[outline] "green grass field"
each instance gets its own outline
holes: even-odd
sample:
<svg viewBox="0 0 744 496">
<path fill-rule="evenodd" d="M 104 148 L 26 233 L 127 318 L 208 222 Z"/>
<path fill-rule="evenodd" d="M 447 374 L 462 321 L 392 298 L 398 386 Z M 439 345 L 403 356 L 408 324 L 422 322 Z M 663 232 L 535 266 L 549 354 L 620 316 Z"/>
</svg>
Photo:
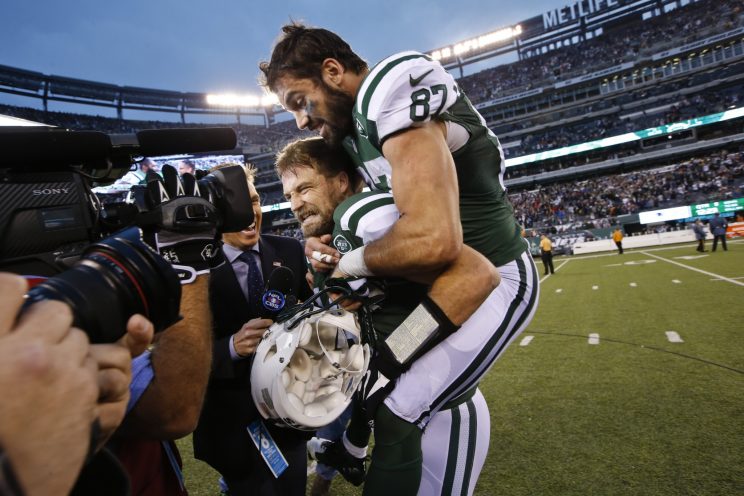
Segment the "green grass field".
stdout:
<svg viewBox="0 0 744 496">
<path fill-rule="evenodd" d="M 628 251 L 622 256 L 612 254 L 555 259 L 556 274 L 542 280 L 539 309 L 530 327 L 516 340 L 480 384 L 491 411 L 490 451 L 475 493 L 482 495 L 744 495 L 744 268 L 744 243 L 730 243 L 728 252 L 698 254 L 691 245 Z M 187 486 L 193 496 L 217 494 L 216 475 L 203 463 L 192 460 L 191 440 L 180 441 Z M 359 490 L 336 479 L 331 494 L 360 495 Z M 676 332 L 683 342 L 670 342 L 666 332 Z M 588 344 L 588 334 L 598 334 L 599 344 Z M 521 342 L 531 335 L 533 339 L 524 347 Z"/>
</svg>

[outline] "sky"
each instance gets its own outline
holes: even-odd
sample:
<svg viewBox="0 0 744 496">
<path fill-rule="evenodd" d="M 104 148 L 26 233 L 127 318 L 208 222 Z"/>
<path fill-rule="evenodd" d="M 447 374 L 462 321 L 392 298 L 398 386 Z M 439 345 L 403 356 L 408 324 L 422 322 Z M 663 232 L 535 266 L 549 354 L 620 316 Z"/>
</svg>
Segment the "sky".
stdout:
<svg viewBox="0 0 744 496">
<path fill-rule="evenodd" d="M 335 31 L 350 43 L 355 51 L 371 63 L 402 50 L 428 51 L 524 20 L 568 3 L 561 0 L 385 0 L 373 2 L 314 0 L 255 2 L 248 0 L 134 0 L 109 2 L 97 0 L 3 0 L 0 36 L 0 64 L 56 75 L 116 84 L 177 91 L 259 93 L 257 63 L 266 59 L 282 25 L 292 19 Z"/>
</svg>

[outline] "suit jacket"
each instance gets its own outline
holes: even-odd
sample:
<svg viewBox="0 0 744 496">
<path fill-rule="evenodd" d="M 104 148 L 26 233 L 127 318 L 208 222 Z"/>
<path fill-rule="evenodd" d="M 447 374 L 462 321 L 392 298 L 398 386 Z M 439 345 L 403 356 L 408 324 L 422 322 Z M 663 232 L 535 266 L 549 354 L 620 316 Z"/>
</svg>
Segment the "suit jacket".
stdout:
<svg viewBox="0 0 744 496">
<path fill-rule="evenodd" d="M 709 228 L 711 232 L 714 236 L 720 236 L 726 234 L 727 222 L 723 217 L 715 217 L 710 219 L 709 224 Z"/>
<path fill-rule="evenodd" d="M 194 454 L 196 458 L 205 461 L 227 478 L 254 477 L 248 471 L 258 471 L 273 478 L 246 431 L 246 427 L 254 421 L 261 418 L 251 398 L 250 383 L 251 357 L 236 361 L 231 358 L 229 348 L 230 337 L 241 328 L 244 323 L 259 316 L 252 314 L 230 263 L 226 263 L 211 272 L 210 281 L 210 301 L 213 317 L 213 358 L 212 371 L 205 401 L 198 426 L 193 436 Z M 305 279 L 307 268 L 302 246 L 296 239 L 280 236 L 260 235 L 259 250 L 263 275 L 266 282 L 275 267 L 281 265 L 290 268 L 295 276 L 293 291 L 300 301 L 308 298 L 312 293 Z M 306 436 L 298 431 L 271 426 L 267 424 L 270 432 L 282 451 L 296 449 L 301 445 L 302 463 L 301 471 L 305 473 L 305 445 Z M 292 470 L 294 464 L 288 459 L 290 467 L 285 474 Z"/>
</svg>

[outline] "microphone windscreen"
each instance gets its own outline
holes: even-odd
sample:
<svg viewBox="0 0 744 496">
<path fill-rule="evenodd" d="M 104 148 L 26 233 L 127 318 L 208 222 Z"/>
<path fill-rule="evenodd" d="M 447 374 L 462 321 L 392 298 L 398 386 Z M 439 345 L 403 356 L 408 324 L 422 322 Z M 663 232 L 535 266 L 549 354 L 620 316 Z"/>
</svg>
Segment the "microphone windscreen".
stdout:
<svg viewBox="0 0 744 496">
<path fill-rule="evenodd" d="M 70 131 L 45 128 L 21 129 L 13 128 L 9 130 L 0 130 L 0 166 L 13 166 L 28 165 L 30 170 L 53 170 L 57 164 L 74 164 L 104 159 L 110 155 L 113 146 L 108 136 L 102 132 L 88 131 Z"/>
<path fill-rule="evenodd" d="M 223 127 L 208 128 L 164 129 L 143 130 L 136 133 L 139 146 L 138 153 L 144 156 L 153 156 L 231 150 L 237 146 L 237 137 L 233 128 Z"/>
</svg>

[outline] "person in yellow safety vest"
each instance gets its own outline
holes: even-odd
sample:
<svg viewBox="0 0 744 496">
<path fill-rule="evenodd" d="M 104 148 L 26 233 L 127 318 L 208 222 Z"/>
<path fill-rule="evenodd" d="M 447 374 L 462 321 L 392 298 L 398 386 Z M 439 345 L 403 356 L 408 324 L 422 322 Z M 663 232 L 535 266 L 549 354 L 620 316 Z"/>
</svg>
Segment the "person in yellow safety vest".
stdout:
<svg viewBox="0 0 744 496">
<path fill-rule="evenodd" d="M 622 255 L 623 253 L 622 241 L 623 239 L 623 234 L 620 228 L 618 228 L 620 227 L 616 228 L 612 235 L 612 238 L 616 245 L 618 249 L 618 254 Z"/>
<path fill-rule="evenodd" d="M 545 271 L 543 275 L 554 274 L 554 270 L 552 258 L 552 243 L 546 234 L 542 234 L 540 244 L 541 256 Z"/>
</svg>

